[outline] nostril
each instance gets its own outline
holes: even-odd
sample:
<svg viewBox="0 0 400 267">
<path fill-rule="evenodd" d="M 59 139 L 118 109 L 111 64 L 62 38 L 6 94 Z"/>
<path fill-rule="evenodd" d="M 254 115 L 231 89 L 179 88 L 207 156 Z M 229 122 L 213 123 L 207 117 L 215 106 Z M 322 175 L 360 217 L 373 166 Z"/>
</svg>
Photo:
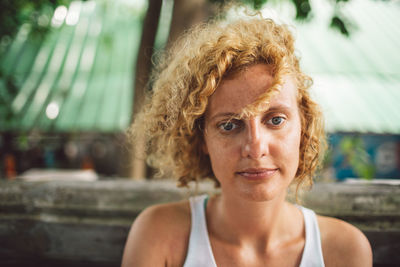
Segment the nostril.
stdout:
<svg viewBox="0 0 400 267">
<path fill-rule="evenodd" d="M 244 145 L 243 150 L 243 157 L 255 158 L 259 158 L 263 156 L 265 153 L 265 152 L 261 143 L 259 139 L 255 140 L 250 141 L 252 142 L 248 142 Z"/>
</svg>

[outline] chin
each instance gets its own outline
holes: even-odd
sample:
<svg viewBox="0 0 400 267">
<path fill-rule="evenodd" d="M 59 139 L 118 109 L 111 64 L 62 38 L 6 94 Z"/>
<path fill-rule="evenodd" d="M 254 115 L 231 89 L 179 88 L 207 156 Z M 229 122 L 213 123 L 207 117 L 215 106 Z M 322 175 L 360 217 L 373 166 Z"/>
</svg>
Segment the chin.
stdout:
<svg viewBox="0 0 400 267">
<path fill-rule="evenodd" d="M 241 190 L 243 191 L 239 194 L 245 199 L 249 201 L 256 202 L 262 202 L 271 201 L 280 197 L 282 194 L 279 190 L 268 188 L 253 188 L 250 190 Z"/>
</svg>

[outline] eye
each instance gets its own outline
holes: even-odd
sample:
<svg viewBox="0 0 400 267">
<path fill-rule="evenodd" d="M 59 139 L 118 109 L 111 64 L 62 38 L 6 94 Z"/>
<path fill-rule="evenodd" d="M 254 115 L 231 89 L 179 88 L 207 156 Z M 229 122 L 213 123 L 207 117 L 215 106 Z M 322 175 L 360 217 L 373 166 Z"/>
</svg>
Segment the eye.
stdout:
<svg viewBox="0 0 400 267">
<path fill-rule="evenodd" d="M 225 132 L 229 132 L 234 130 L 238 128 L 239 126 L 239 124 L 232 121 L 227 121 L 229 122 L 224 122 L 219 124 L 218 127 L 221 130 Z"/>
<path fill-rule="evenodd" d="M 267 123 L 274 126 L 278 126 L 285 122 L 286 119 L 284 117 L 280 116 L 275 116 L 273 117 L 267 121 Z"/>
</svg>

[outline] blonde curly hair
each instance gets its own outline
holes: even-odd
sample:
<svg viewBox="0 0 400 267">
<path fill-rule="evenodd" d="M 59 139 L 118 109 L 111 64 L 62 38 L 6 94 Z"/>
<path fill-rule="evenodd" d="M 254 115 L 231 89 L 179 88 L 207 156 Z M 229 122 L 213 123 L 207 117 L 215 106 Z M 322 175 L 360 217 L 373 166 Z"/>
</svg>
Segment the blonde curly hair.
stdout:
<svg viewBox="0 0 400 267">
<path fill-rule="evenodd" d="M 294 53 L 294 39 L 288 27 L 284 25 L 279 25 L 270 19 L 250 18 L 227 23 L 215 21 L 198 26 L 181 37 L 171 49 L 163 54 L 158 65 L 153 74 L 151 90 L 143 109 L 136 117 L 130 131 L 133 141 L 143 136 L 147 142 L 146 149 L 148 163 L 159 170 L 159 175 L 171 175 L 178 178 L 180 186 L 187 186 L 189 182 L 211 177 L 219 187 L 219 182 L 213 174 L 209 157 L 202 150 L 203 138 L 202 125 L 209 98 L 217 88 L 222 79 L 239 72 L 254 64 L 263 63 L 273 66 L 274 83 L 271 90 L 260 96 L 258 100 L 243 112 L 256 112 L 260 103 L 267 103 L 273 91 L 277 91 L 282 84 L 282 75 L 291 74 L 295 78 L 298 88 L 298 102 L 301 118 L 301 131 L 300 161 L 294 182 L 299 186 L 305 183 L 311 185 L 313 175 L 321 160 L 325 143 L 323 119 L 319 107 L 310 97 L 308 90 L 313 80 L 299 69 L 299 60 Z"/>
</svg>

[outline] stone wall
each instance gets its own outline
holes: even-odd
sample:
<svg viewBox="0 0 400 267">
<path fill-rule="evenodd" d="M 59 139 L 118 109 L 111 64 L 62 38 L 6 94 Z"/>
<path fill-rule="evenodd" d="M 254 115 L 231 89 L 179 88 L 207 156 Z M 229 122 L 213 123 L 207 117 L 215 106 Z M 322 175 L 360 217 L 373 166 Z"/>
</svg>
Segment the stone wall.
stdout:
<svg viewBox="0 0 400 267">
<path fill-rule="evenodd" d="M 174 181 L 130 181 L 121 179 L 91 182 L 54 181 L 48 182 L 4 181 L 0 182 L 0 266 L 119 266 L 123 249 L 130 225 L 139 212 L 148 206 L 157 203 L 175 201 L 187 198 L 196 192 L 185 189 L 177 189 Z M 359 227 L 368 236 L 374 251 L 374 266 L 400 266 L 400 185 L 348 184 L 316 184 L 313 190 L 302 195 L 302 204 L 313 209 L 320 214 L 341 218 Z M 215 193 L 211 184 L 202 184 L 197 188 L 196 193 L 208 192 Z"/>
</svg>

